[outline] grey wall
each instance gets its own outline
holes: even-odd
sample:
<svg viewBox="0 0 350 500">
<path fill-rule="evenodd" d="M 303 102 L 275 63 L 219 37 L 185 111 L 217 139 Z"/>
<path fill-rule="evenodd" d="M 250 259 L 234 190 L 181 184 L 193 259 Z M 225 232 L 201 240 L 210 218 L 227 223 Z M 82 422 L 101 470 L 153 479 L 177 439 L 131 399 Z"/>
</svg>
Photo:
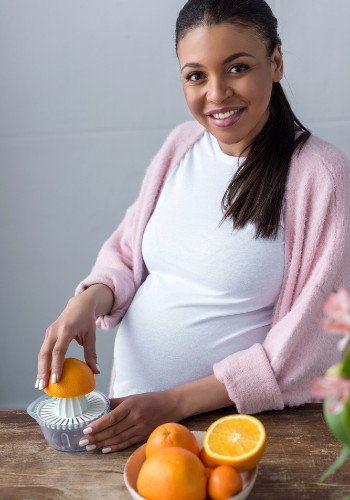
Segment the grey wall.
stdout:
<svg viewBox="0 0 350 500">
<path fill-rule="evenodd" d="M 190 117 L 183 99 L 172 36 L 176 17 L 185 0 L 134 2 L 120 0 L 0 0 L 0 144 L 1 320 L 0 409 L 23 408 L 39 394 L 34 389 L 37 355 L 46 327 L 57 317 L 79 281 L 90 269 L 100 246 L 119 222 L 136 195 L 147 164 L 171 129 L 180 122 Z M 350 72 L 348 49 L 350 45 L 350 2 L 346 0 L 271 0 L 270 4 L 279 18 L 285 58 L 286 74 L 284 85 L 297 114 L 313 132 L 334 143 L 350 157 L 350 104 L 348 91 Z M 99 332 L 97 345 L 102 373 L 98 378 L 98 388 L 107 391 L 115 331 Z M 82 349 L 77 345 L 70 348 L 69 355 L 82 357 Z"/>
</svg>

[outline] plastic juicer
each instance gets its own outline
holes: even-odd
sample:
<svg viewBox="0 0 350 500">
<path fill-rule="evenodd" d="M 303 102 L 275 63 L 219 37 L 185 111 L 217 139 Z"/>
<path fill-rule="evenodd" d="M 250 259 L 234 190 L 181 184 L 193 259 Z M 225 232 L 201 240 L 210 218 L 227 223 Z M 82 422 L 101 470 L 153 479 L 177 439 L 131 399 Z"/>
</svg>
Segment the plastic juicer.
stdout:
<svg viewBox="0 0 350 500">
<path fill-rule="evenodd" d="M 100 391 L 94 390 L 85 395 L 76 397 L 53 397 L 46 395 L 41 396 L 30 404 L 27 409 L 28 414 L 36 420 L 40 426 L 47 442 L 50 446 L 60 451 L 85 451 L 85 448 L 78 445 L 83 435 L 83 429 L 89 425 L 92 421 L 96 420 L 108 412 L 110 407 L 108 398 Z"/>
</svg>

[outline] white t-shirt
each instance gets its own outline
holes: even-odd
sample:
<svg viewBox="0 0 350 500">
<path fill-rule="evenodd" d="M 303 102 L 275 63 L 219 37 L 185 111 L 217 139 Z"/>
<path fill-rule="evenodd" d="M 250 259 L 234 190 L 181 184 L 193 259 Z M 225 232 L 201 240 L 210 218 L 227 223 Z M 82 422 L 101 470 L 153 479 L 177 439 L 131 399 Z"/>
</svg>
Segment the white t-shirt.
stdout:
<svg viewBox="0 0 350 500">
<path fill-rule="evenodd" d="M 137 393 L 162 390 L 213 374 L 212 365 L 233 353 L 263 341 L 270 327 L 274 308 L 282 282 L 284 259 L 284 230 L 281 224 L 277 239 L 255 239 L 255 226 L 248 224 L 242 229 L 234 229 L 231 218 L 220 225 L 222 217 L 221 201 L 227 187 L 238 166 L 238 158 L 224 154 L 215 138 L 206 132 L 168 175 L 155 209 L 145 229 L 142 247 L 143 257 L 149 273 L 145 281 L 138 290 L 117 331 L 114 354 L 116 374 L 113 396 L 118 397 Z"/>
</svg>

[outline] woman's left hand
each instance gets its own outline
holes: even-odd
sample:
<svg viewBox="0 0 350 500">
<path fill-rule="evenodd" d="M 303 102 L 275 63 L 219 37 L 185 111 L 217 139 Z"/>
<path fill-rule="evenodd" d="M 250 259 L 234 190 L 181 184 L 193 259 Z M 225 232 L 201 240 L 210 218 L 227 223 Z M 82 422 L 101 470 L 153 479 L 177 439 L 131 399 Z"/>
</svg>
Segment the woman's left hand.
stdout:
<svg viewBox="0 0 350 500">
<path fill-rule="evenodd" d="M 148 438 L 149 434 L 159 425 L 163 423 L 179 421 L 180 417 L 177 413 L 176 409 L 177 407 L 176 402 L 170 392 L 164 391 L 139 394 L 121 398 L 110 399 L 111 411 L 99 419 L 91 423 L 84 431 L 84 435 L 79 442 L 80 446 L 86 446 L 88 451 L 101 448 L 103 453 L 116 452 Z"/>
</svg>

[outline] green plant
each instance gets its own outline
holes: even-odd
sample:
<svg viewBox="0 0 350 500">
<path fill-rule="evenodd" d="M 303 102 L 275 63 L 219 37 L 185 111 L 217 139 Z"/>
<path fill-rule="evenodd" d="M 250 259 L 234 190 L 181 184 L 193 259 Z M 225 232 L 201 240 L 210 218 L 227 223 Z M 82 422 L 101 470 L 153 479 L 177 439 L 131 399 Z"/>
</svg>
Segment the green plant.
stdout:
<svg viewBox="0 0 350 500">
<path fill-rule="evenodd" d="M 346 462 L 350 455 L 350 349 L 349 345 L 350 339 L 350 294 L 343 288 L 338 291 L 331 293 L 327 298 L 324 304 L 325 319 L 321 323 L 328 334 L 339 334 L 343 335 L 338 344 L 338 349 L 343 353 L 341 362 L 330 367 L 327 371 L 324 377 L 313 380 L 311 384 L 311 393 L 318 398 L 324 399 L 323 407 L 323 411 L 325 419 L 329 428 L 335 437 L 344 445 L 342 450 L 336 459 L 320 478 L 321 482 L 325 480 Z"/>
</svg>

